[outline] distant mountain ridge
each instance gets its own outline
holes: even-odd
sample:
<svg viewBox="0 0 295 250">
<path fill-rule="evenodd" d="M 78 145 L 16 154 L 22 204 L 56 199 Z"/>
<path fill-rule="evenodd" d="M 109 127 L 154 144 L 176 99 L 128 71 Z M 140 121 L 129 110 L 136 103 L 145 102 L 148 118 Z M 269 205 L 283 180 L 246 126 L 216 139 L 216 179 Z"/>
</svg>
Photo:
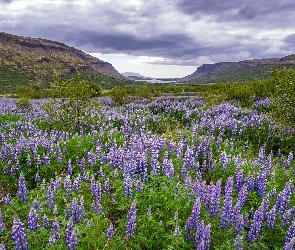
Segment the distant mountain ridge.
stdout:
<svg viewBox="0 0 295 250">
<path fill-rule="evenodd" d="M 279 58 L 257 59 L 250 60 L 246 60 L 237 62 L 220 62 L 212 64 L 204 64 L 198 68 L 195 72 L 185 77 L 178 79 L 181 81 L 188 81 L 190 80 L 202 83 L 217 82 L 245 81 L 252 80 L 256 78 L 264 78 L 268 77 L 270 72 L 273 67 L 290 67 L 295 66 L 295 55 L 293 54 Z"/>
<path fill-rule="evenodd" d="M 37 82 L 41 82 L 54 72 L 60 73 L 65 76 L 80 72 L 101 74 L 113 77 L 124 77 L 109 63 L 98 59 L 75 48 L 59 42 L 38 38 L 33 38 L 13 35 L 8 33 L 0 32 L 0 61 L 1 65 L 7 65 L 12 66 L 23 73 L 27 74 L 36 79 Z"/>
</svg>

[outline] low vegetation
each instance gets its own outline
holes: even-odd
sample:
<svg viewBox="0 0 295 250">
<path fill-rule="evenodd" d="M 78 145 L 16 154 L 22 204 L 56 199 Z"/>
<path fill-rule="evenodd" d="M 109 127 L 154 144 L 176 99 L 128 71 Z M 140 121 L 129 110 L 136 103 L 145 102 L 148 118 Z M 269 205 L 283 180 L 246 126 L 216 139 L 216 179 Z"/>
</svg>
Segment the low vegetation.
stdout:
<svg viewBox="0 0 295 250">
<path fill-rule="evenodd" d="M 49 99 L 32 99 L 32 92 L 27 87 L 19 99 L 0 98 L 0 249 L 287 249 L 294 249 L 295 239 L 295 208 L 294 175 L 295 171 L 294 100 L 295 69 L 274 69 L 268 80 L 256 80 L 250 83 L 217 84 L 208 86 L 182 86 L 146 85 L 139 88 L 128 85 L 114 88 L 107 93 L 83 78 L 56 80 Z"/>
</svg>

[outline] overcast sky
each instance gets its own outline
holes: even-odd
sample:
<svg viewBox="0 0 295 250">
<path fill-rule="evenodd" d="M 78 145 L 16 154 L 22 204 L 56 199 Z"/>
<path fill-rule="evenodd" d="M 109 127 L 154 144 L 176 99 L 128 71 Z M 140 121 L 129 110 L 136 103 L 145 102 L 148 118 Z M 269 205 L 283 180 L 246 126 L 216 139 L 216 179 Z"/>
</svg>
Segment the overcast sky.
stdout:
<svg viewBox="0 0 295 250">
<path fill-rule="evenodd" d="M 6 32 L 18 35 L 36 37 L 58 41 L 82 50 L 112 64 L 120 72 L 137 72 L 145 76 L 158 77 L 181 77 L 193 73 L 198 67 L 205 63 L 214 63 L 222 61 L 238 61 L 248 59 L 260 58 L 279 57 L 295 53 L 295 0 L 289 0 L 127 0 L 79 0 L 75 1 L 65 0 L 0 0 L 0 31 Z"/>
</svg>

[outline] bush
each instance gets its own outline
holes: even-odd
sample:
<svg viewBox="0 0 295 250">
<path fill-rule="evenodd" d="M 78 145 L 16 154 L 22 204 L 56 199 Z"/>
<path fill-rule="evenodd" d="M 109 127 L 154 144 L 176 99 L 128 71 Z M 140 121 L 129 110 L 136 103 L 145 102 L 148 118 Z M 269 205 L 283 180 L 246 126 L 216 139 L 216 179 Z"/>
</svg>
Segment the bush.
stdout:
<svg viewBox="0 0 295 250">
<path fill-rule="evenodd" d="M 27 109 L 31 108 L 32 104 L 31 106 L 31 102 L 29 98 L 21 97 L 23 98 L 17 99 L 15 102 L 15 106 L 16 104 L 17 108 L 23 110 L 23 109 Z"/>
</svg>

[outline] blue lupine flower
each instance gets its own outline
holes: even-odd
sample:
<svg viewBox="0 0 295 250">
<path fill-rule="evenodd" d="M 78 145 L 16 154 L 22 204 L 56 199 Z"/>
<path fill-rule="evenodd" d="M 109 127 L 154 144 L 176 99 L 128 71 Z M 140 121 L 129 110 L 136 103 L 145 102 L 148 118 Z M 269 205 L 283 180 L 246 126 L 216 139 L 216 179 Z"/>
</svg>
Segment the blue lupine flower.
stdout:
<svg viewBox="0 0 295 250">
<path fill-rule="evenodd" d="M 28 250 L 27 236 L 26 238 L 24 223 L 22 223 L 15 213 L 15 215 L 14 216 L 12 230 L 12 239 L 15 243 L 15 249 L 18 250 Z"/>
<path fill-rule="evenodd" d="M 267 183 L 267 178 L 266 174 L 264 170 L 259 170 L 256 180 L 256 186 L 255 184 L 257 190 L 257 194 L 259 197 L 263 197 L 266 193 Z"/>
<path fill-rule="evenodd" d="M 90 209 L 96 213 L 101 213 L 103 212 L 103 208 L 102 207 L 101 202 L 96 199 L 91 203 L 90 208 Z"/>
<path fill-rule="evenodd" d="M 107 230 L 106 234 L 106 238 L 108 238 L 108 239 L 113 237 L 115 234 L 115 232 L 114 227 L 112 223 L 110 223 L 109 228 Z"/>
<path fill-rule="evenodd" d="M 282 217 L 281 223 L 283 226 L 291 224 L 290 223 L 291 219 L 293 219 L 295 214 L 295 206 L 293 206 L 293 207 L 285 211 Z"/>
<path fill-rule="evenodd" d="M 137 210 L 136 206 L 137 202 L 136 199 L 134 199 L 128 213 L 127 217 L 126 234 L 129 238 L 134 236 L 135 235 L 136 223 L 137 218 L 136 215 Z"/>
<path fill-rule="evenodd" d="M 71 159 L 69 159 L 67 165 L 67 173 L 70 177 L 72 174 L 72 166 Z"/>
<path fill-rule="evenodd" d="M 28 199 L 27 195 L 28 191 L 26 185 L 24 176 L 22 172 L 21 172 L 18 179 L 18 189 L 17 194 L 19 198 L 19 200 L 22 204 L 22 202 L 27 202 Z"/>
<path fill-rule="evenodd" d="M 280 194 L 278 196 L 276 200 L 275 207 L 276 205 L 276 214 L 280 214 L 282 215 L 286 209 L 288 209 L 290 202 L 293 186 L 292 182 L 290 181 L 288 182 L 287 182 L 284 188 Z"/>
<path fill-rule="evenodd" d="M 264 217 L 264 208 L 263 203 L 256 211 L 254 215 L 250 229 L 247 237 L 248 241 L 257 241 L 261 230 L 262 224 Z"/>
<path fill-rule="evenodd" d="M 0 233 L 4 232 L 5 227 L 3 215 L 2 214 L 0 210 Z"/>
<path fill-rule="evenodd" d="M 104 193 L 106 194 L 110 194 L 110 184 L 109 179 L 107 179 L 104 184 Z"/>
<path fill-rule="evenodd" d="M 178 223 L 176 223 L 176 225 L 173 235 L 175 237 L 177 237 L 181 236 L 181 231 L 180 231 Z"/>
<path fill-rule="evenodd" d="M 266 226 L 271 229 L 275 229 L 276 215 L 276 209 L 275 204 L 272 209 L 266 214 L 267 223 Z"/>
<path fill-rule="evenodd" d="M 75 191 L 79 191 L 81 188 L 81 184 L 82 180 L 80 174 L 74 179 L 73 184 L 73 190 Z"/>
<path fill-rule="evenodd" d="M 74 222 L 72 216 L 67 224 L 65 235 L 66 241 L 67 247 L 68 245 L 68 250 L 73 250 L 77 249 L 78 244 L 76 228 L 75 230 L 74 226 Z"/>
<path fill-rule="evenodd" d="M 219 209 L 221 194 L 221 180 L 219 180 L 213 188 L 210 197 L 210 204 L 209 208 L 210 212 L 210 216 L 213 217 L 217 216 L 219 213 Z"/>
<path fill-rule="evenodd" d="M 124 181 L 123 179 L 124 185 L 124 197 L 129 198 L 133 197 L 132 196 L 132 185 L 133 187 L 132 183 L 131 178 L 129 173 L 124 173 Z"/>
<path fill-rule="evenodd" d="M 238 168 L 236 168 L 235 179 L 235 185 L 237 192 L 240 192 L 241 187 L 242 189 L 243 183 L 243 170 Z"/>
<path fill-rule="evenodd" d="M 225 186 L 225 190 L 224 201 L 222 211 L 222 217 L 220 222 L 220 226 L 223 230 L 224 229 L 229 227 L 231 222 L 232 222 L 232 195 L 233 181 L 233 177 L 229 177 Z"/>
<path fill-rule="evenodd" d="M 60 231 L 60 227 L 59 223 L 57 219 L 55 219 L 52 225 L 52 226 L 50 234 L 49 243 L 47 243 L 51 246 L 55 244 L 57 239 L 60 239 L 61 238 Z"/>
<path fill-rule="evenodd" d="M 72 193 L 72 183 L 70 177 L 70 175 L 67 175 L 64 180 L 64 186 L 66 193 L 67 196 L 70 196 Z"/>
<path fill-rule="evenodd" d="M 40 228 L 39 220 L 37 212 L 36 212 L 35 208 L 31 207 L 28 218 L 28 227 L 31 231 L 35 231 L 36 229 Z"/>
<path fill-rule="evenodd" d="M 50 222 L 46 214 L 44 214 L 43 217 L 42 222 L 42 226 L 46 228 L 50 228 Z"/>
<path fill-rule="evenodd" d="M 234 249 L 237 250 L 243 250 L 243 244 L 244 246 L 243 241 L 243 235 L 237 235 L 234 239 Z"/>
<path fill-rule="evenodd" d="M 293 245 L 294 245 L 295 229 L 295 219 L 289 228 L 286 235 L 284 246 L 286 248 L 284 248 L 285 250 L 288 245 L 289 244 L 293 241 Z M 288 248 L 291 249 L 295 249 L 293 248 Z"/>
<path fill-rule="evenodd" d="M 238 200 L 240 203 L 242 208 L 244 207 L 247 201 L 248 191 L 247 193 L 248 188 L 247 190 L 247 184 L 244 184 L 242 188 L 240 190 L 238 194 Z"/>
</svg>

